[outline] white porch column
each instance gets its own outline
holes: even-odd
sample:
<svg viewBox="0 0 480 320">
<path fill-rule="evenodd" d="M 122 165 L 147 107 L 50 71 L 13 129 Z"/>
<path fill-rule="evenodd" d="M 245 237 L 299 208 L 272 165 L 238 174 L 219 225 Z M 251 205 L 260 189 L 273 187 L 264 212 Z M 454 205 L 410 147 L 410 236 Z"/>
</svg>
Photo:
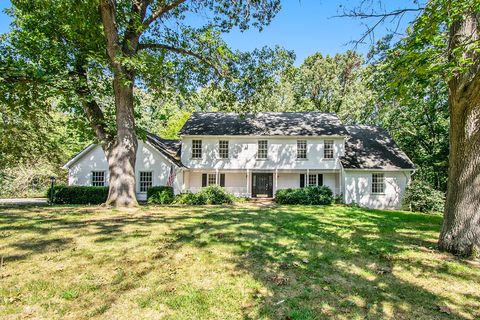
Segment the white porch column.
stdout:
<svg viewBox="0 0 480 320">
<path fill-rule="evenodd" d="M 273 196 L 275 196 L 276 192 L 278 189 L 278 168 L 276 168 L 275 171 L 274 176 L 275 174 L 274 179 L 274 185 Z"/>
<path fill-rule="evenodd" d="M 220 185 L 219 174 L 219 169 L 217 168 L 215 169 L 216 179 L 216 185 Z"/>
<path fill-rule="evenodd" d="M 305 187 L 308 187 L 309 185 L 309 169 L 307 169 L 307 172 L 305 180 Z"/>
<path fill-rule="evenodd" d="M 250 181 L 249 183 L 250 179 L 250 171 L 251 170 L 247 169 L 247 178 L 246 185 L 247 193 L 247 197 L 251 197 L 250 189 L 249 187 Z"/>
</svg>

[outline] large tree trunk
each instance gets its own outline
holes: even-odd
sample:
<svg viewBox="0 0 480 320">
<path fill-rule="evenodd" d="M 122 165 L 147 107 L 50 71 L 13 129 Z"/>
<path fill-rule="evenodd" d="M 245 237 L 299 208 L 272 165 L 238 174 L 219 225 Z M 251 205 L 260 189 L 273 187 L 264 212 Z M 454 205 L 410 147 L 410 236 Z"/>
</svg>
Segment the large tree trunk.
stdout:
<svg viewBox="0 0 480 320">
<path fill-rule="evenodd" d="M 446 202 L 443 226 L 440 236 L 439 245 L 440 249 L 456 254 L 465 256 L 478 255 L 480 251 L 480 71 L 480 64 L 478 53 L 464 52 L 465 57 L 473 59 L 473 65 L 469 66 L 467 70 L 454 75 L 449 82 L 450 134 L 450 147 L 448 181 Z M 463 43 L 474 40 L 479 38 L 478 13 L 470 13 L 465 14 L 464 19 L 453 24 L 450 31 L 450 45 L 452 51 Z"/>
<path fill-rule="evenodd" d="M 117 133 L 115 139 L 111 145 L 105 147 L 105 152 L 109 166 L 109 194 L 106 204 L 118 207 L 133 206 L 137 206 L 137 202 L 135 190 L 135 172 L 136 154 L 138 146 L 135 129 L 133 92 L 134 78 L 133 72 L 124 72 L 120 74 L 115 74 L 114 83 Z"/>
</svg>

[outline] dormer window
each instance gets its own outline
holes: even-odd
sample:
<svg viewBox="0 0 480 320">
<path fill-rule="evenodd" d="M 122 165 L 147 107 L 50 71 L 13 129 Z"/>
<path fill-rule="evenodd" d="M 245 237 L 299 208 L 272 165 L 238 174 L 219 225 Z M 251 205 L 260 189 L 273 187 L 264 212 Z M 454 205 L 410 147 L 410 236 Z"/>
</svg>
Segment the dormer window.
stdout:
<svg viewBox="0 0 480 320">
<path fill-rule="evenodd" d="M 228 159 L 229 157 L 229 141 L 227 140 L 220 140 L 219 143 L 219 158 L 224 159 Z"/>
<path fill-rule="evenodd" d="M 334 141 L 332 140 L 324 140 L 324 158 L 327 159 L 333 159 L 334 155 Z"/>
<path fill-rule="evenodd" d="M 202 157 L 202 140 L 192 140 L 192 156 L 191 154 L 192 159 L 201 159 Z"/>
<path fill-rule="evenodd" d="M 258 142 L 257 159 L 267 159 L 268 157 L 268 141 L 266 140 L 259 140 Z"/>
</svg>

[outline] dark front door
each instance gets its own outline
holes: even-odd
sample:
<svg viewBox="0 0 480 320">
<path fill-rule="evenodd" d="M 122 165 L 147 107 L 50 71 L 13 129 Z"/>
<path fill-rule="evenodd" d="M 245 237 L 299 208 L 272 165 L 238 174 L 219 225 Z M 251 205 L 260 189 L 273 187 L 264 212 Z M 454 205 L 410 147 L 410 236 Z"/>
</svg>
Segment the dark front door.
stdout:
<svg viewBox="0 0 480 320">
<path fill-rule="evenodd" d="M 273 174 L 271 173 L 253 173 L 252 176 L 252 197 L 273 197 Z"/>
</svg>

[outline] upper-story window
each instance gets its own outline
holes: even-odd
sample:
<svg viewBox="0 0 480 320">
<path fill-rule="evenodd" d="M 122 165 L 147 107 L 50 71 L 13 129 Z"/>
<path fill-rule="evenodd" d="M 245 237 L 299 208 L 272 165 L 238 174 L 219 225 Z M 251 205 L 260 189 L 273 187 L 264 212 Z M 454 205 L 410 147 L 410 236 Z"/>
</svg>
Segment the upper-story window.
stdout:
<svg viewBox="0 0 480 320">
<path fill-rule="evenodd" d="M 92 174 L 91 179 L 92 177 L 91 185 L 94 186 L 105 186 L 105 171 L 92 171 Z"/>
<path fill-rule="evenodd" d="M 324 158 L 329 159 L 333 159 L 334 153 L 334 141 L 332 140 L 324 140 Z"/>
<path fill-rule="evenodd" d="M 257 159 L 267 159 L 268 155 L 268 141 L 266 140 L 259 140 L 258 143 Z"/>
<path fill-rule="evenodd" d="M 219 157 L 222 159 L 228 159 L 229 157 L 229 141 L 227 140 L 220 140 L 219 143 Z"/>
<path fill-rule="evenodd" d="M 384 193 L 385 185 L 385 178 L 383 173 L 373 173 L 372 176 L 372 193 Z"/>
<path fill-rule="evenodd" d="M 297 159 L 307 159 L 307 141 L 305 140 L 297 140 Z"/>
<path fill-rule="evenodd" d="M 192 156 L 191 154 L 192 159 L 201 159 L 202 157 L 202 140 L 192 140 Z"/>
</svg>

